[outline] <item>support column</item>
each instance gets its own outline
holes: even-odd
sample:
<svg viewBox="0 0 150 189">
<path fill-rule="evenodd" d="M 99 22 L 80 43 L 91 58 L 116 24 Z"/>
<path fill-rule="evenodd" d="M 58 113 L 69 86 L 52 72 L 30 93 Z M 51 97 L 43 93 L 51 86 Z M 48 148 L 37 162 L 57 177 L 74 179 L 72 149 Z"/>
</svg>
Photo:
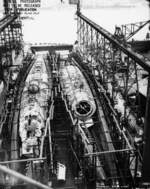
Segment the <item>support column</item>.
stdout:
<svg viewBox="0 0 150 189">
<path fill-rule="evenodd" d="M 144 142 L 143 159 L 142 176 L 142 180 L 145 184 L 146 183 L 150 184 L 150 75 L 149 73 L 148 84 L 147 93 L 146 110 L 145 116 L 144 131 Z"/>
</svg>

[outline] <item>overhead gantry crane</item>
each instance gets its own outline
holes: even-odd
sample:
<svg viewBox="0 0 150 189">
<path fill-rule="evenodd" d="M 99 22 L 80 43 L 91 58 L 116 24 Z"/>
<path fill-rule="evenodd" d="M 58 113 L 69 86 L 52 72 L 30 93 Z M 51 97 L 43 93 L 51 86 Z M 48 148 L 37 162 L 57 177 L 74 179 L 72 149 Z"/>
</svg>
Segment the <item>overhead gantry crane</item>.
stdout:
<svg viewBox="0 0 150 189">
<path fill-rule="evenodd" d="M 120 154 L 122 158 L 125 158 L 124 162 L 128 161 L 128 167 L 131 173 L 131 177 L 133 178 L 133 183 L 131 184 L 133 188 L 137 185 L 139 178 L 141 182 L 150 182 L 149 178 L 149 164 L 148 159 L 150 155 L 148 148 L 149 148 L 149 139 L 150 134 L 149 129 L 149 118 L 148 118 L 150 106 L 149 101 L 149 79 L 144 80 L 142 79 L 145 74 L 149 78 L 150 68 L 149 60 L 138 54 L 122 41 L 115 38 L 115 36 L 86 17 L 78 9 L 77 14 L 77 19 L 78 27 L 77 31 L 78 35 L 78 48 L 76 51 L 82 58 L 82 62 L 80 65 L 85 68 L 85 72 L 89 70 L 93 76 L 97 84 L 102 99 L 101 104 L 105 113 L 105 117 L 107 121 L 111 138 L 115 149 L 112 153 L 116 152 L 118 159 Z M 127 146 L 124 139 L 121 139 L 122 131 L 125 135 L 125 139 L 127 137 L 128 142 L 132 147 L 127 153 L 123 152 L 119 153 L 118 150 L 124 149 L 124 145 Z M 147 24 L 150 22 L 148 21 L 138 25 L 138 29 L 130 31 L 128 37 L 134 34 Z M 142 101 L 141 92 L 146 93 L 146 100 L 144 110 L 144 113 L 142 109 Z M 95 152 L 93 155 L 95 156 L 106 152 Z M 141 88 L 144 81 L 145 88 Z M 117 140 L 121 148 L 118 149 Z M 129 179 L 124 182 L 128 184 Z M 80 59 L 76 56 L 75 54 L 76 59 Z M 126 176 L 124 174 L 124 180 Z"/>
<path fill-rule="evenodd" d="M 120 27 L 118 26 L 115 27 L 115 31 L 114 36 L 117 37 L 119 38 L 117 39 L 128 41 L 130 39 L 143 28 L 150 23 L 150 20 L 147 20 L 147 21 L 132 23 L 121 25 Z"/>
<path fill-rule="evenodd" d="M 149 51 L 149 47 L 150 41 L 149 42 L 150 36 L 150 32 L 149 34 L 150 26 L 150 20 L 146 20 L 148 21 L 142 21 L 134 23 L 124 24 L 120 26 L 116 26 L 115 28 L 114 37 L 123 43 L 127 45 L 131 45 L 133 50 L 140 53 L 145 53 Z M 145 36 L 145 39 L 141 40 L 134 40 L 133 36 L 135 35 L 140 31 L 147 25 L 148 25 L 148 30 Z M 148 0 L 147 0 L 149 3 L 149 8 L 150 6 L 150 1 Z M 150 18 L 150 15 L 149 16 Z"/>
</svg>

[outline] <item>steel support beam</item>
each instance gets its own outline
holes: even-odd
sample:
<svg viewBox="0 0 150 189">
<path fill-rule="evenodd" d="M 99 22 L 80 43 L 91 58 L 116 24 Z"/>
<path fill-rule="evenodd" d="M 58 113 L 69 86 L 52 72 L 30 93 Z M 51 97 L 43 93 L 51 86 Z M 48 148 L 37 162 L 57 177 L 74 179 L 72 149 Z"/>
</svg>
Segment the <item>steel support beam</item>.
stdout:
<svg viewBox="0 0 150 189">
<path fill-rule="evenodd" d="M 145 116 L 144 133 L 144 145 L 143 162 L 143 167 L 142 174 L 144 184 L 145 182 L 150 184 L 150 76 L 149 74 L 148 84 L 147 97 L 146 112 Z"/>
<path fill-rule="evenodd" d="M 16 19 L 17 19 L 18 15 L 10 15 L 12 16 L 9 15 L 7 16 L 6 16 L 0 20 L 0 33 L 2 31 Z"/>
<path fill-rule="evenodd" d="M 73 47 L 73 45 L 67 44 L 43 44 L 39 45 L 35 45 L 31 46 L 31 49 L 37 51 L 51 51 L 49 52 L 53 51 L 51 52 L 56 51 L 61 51 L 66 50 L 71 51 Z"/>
</svg>

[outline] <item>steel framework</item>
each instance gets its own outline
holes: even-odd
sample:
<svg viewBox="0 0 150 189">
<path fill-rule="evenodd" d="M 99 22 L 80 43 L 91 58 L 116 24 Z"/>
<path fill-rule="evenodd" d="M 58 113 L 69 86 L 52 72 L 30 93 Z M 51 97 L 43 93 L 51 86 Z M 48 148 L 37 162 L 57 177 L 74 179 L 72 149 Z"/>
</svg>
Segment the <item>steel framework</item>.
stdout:
<svg viewBox="0 0 150 189">
<path fill-rule="evenodd" d="M 14 50 L 16 55 L 19 54 L 19 53 L 22 48 L 22 44 L 21 46 L 22 40 L 22 35 L 21 22 L 19 17 L 19 13 L 17 13 L 16 2 L 15 0 L 10 1 L 6 0 L 4 0 L 4 4 L 5 16 L 0 21 L 0 59 L 1 65 L 4 65 L 4 67 L 11 66 L 12 64 L 12 51 Z"/>
<path fill-rule="evenodd" d="M 11 14 L 12 13 L 13 14 L 17 12 L 17 4 L 16 0 L 3 0 L 4 10 L 5 15 Z"/>
<path fill-rule="evenodd" d="M 114 36 L 103 28 L 98 25 L 90 20 L 78 11 L 77 12 L 77 23 L 78 45 L 79 47 L 77 51 L 83 58 L 83 63 L 87 65 L 99 86 L 99 91 L 104 93 L 107 100 L 107 107 L 109 104 L 110 115 L 107 119 L 109 127 L 109 131 L 112 138 L 113 143 L 116 150 L 124 149 L 127 145 L 126 141 L 122 137 L 122 132 L 128 138 L 128 142 L 132 147 L 133 151 L 120 153 L 116 151 L 116 154 L 121 154 L 121 157 L 126 160 L 128 166 L 131 172 L 132 177 L 134 181 L 137 181 L 142 174 L 143 181 L 150 181 L 148 178 L 150 170 L 147 166 L 149 163 L 147 158 L 149 158 L 150 154 L 148 150 L 150 146 L 148 139 L 150 135 L 150 132 L 148 128 L 148 114 L 150 106 L 149 101 L 149 96 L 147 95 L 147 91 L 149 94 L 149 75 L 150 69 L 149 62 L 143 59 L 143 57 L 132 51 L 131 48 L 126 46 L 115 38 Z M 141 108 L 142 102 L 141 96 L 143 95 L 146 100 L 146 114 L 142 112 Z M 144 157 L 142 155 L 143 151 L 143 131 L 144 133 L 144 141 L 146 141 L 144 144 Z M 145 88 L 141 88 L 143 81 L 145 84 Z M 106 107 L 106 103 L 102 102 L 103 108 Z M 144 162 L 142 170 L 142 157 L 145 162 Z M 145 79 L 143 79 L 143 75 L 147 75 Z M 115 126 L 111 124 L 115 122 Z"/>
</svg>

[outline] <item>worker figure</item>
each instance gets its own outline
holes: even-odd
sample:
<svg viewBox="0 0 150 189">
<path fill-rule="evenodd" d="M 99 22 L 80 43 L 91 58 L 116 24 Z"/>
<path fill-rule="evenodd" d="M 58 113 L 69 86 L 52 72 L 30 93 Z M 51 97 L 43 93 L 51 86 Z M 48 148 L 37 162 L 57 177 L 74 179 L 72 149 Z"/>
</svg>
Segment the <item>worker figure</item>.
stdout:
<svg viewBox="0 0 150 189">
<path fill-rule="evenodd" d="M 2 80 L 5 85 L 6 85 L 5 75 L 4 77 L 5 73 L 4 75 L 4 66 L 0 64 L 0 84 Z"/>
<path fill-rule="evenodd" d="M 82 81 L 80 84 L 80 90 L 81 92 L 84 88 L 84 83 Z"/>
<path fill-rule="evenodd" d="M 76 40 L 73 47 L 73 52 L 78 52 L 79 48 L 79 46 L 77 45 L 79 45 L 77 40 Z"/>
<path fill-rule="evenodd" d="M 32 124 L 31 123 L 31 115 L 30 113 L 28 121 L 28 125 Z"/>
<path fill-rule="evenodd" d="M 150 33 L 149 32 L 146 34 L 146 38 L 147 40 L 150 39 Z"/>
</svg>

